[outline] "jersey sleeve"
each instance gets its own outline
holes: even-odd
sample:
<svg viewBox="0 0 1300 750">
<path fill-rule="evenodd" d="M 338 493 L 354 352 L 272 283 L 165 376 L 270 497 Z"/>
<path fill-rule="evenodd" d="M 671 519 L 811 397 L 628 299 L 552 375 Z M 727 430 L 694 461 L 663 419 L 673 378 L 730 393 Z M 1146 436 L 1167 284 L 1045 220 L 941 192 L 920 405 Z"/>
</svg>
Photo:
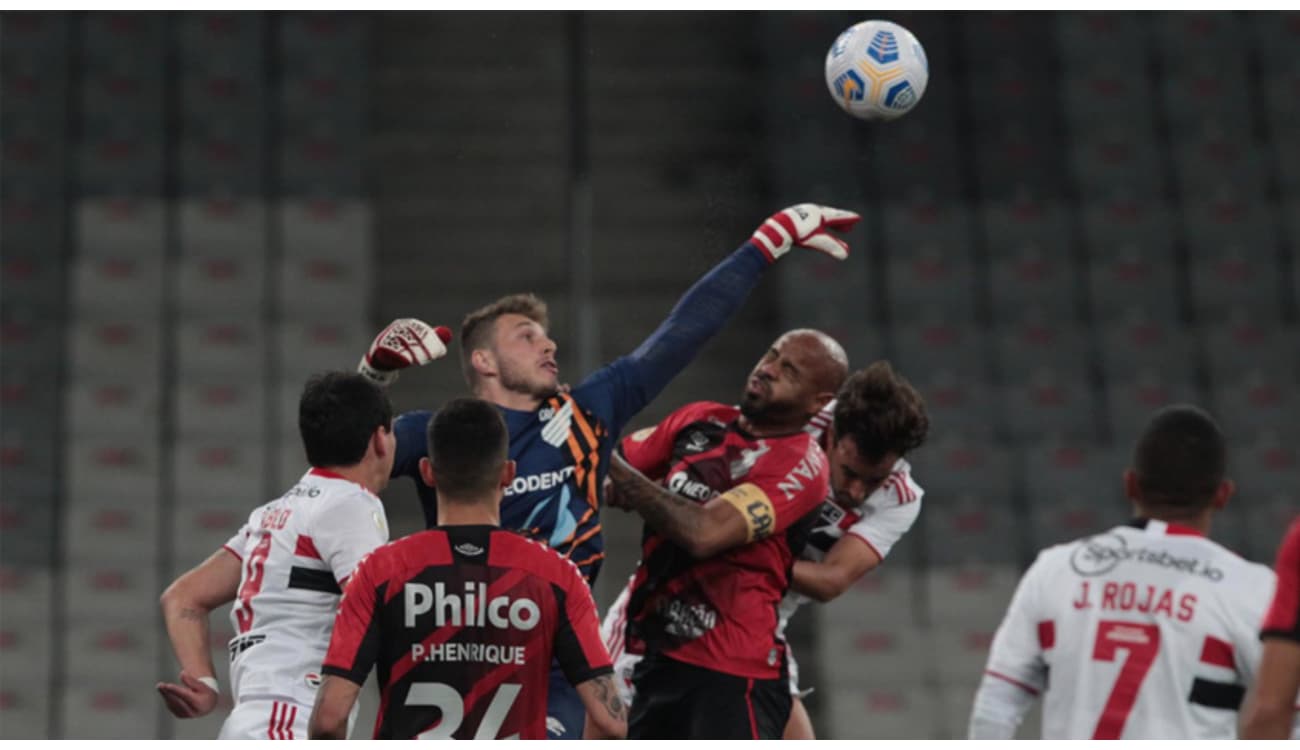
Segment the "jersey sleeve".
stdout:
<svg viewBox="0 0 1300 750">
<path fill-rule="evenodd" d="M 1290 527 L 1279 550 L 1275 565 L 1276 581 L 1272 601 L 1261 628 L 1260 638 L 1283 638 L 1300 642 L 1300 517 Z"/>
<path fill-rule="evenodd" d="M 432 417 L 432 411 L 418 410 L 401 414 L 395 419 L 393 428 L 397 445 L 393 466 L 389 476 L 393 478 L 407 476 L 420 483 L 419 460 L 427 455 L 427 430 L 429 421 Z"/>
<path fill-rule="evenodd" d="M 827 458 L 815 441 L 810 437 L 801 443 L 769 451 L 759 457 L 745 482 L 722 494 L 717 498 L 735 506 L 745 518 L 749 532 L 747 541 L 754 541 L 784 531 L 797 521 L 820 507 L 827 495 L 829 487 L 829 466 Z"/>
<path fill-rule="evenodd" d="M 242 562 L 246 543 L 252 532 L 251 520 L 246 522 L 241 527 L 222 547 Z"/>
<path fill-rule="evenodd" d="M 658 425 L 641 429 L 624 438 L 621 443 L 621 451 L 629 464 L 648 477 L 658 480 L 665 473 L 671 462 L 673 445 L 677 431 L 683 423 L 692 405 L 688 405 L 677 410 L 670 414 Z"/>
<path fill-rule="evenodd" d="M 566 563 L 562 582 L 556 589 L 562 599 L 563 611 L 558 618 L 554 648 L 554 654 L 570 684 L 575 685 L 613 671 L 611 658 L 601 637 L 600 626 L 590 589 L 582 578 L 576 566 Z"/>
<path fill-rule="evenodd" d="M 342 583 L 346 581 L 362 558 L 388 541 L 388 526 L 382 504 L 376 499 L 359 491 L 341 496 L 322 506 L 315 517 L 312 531 L 314 543 L 322 559 L 330 566 L 336 581 Z"/>
<path fill-rule="evenodd" d="M 910 529 L 919 515 L 923 490 L 912 478 L 909 471 L 905 469 L 893 473 L 864 503 L 870 511 L 846 531 L 864 541 L 882 560 L 889 554 L 893 547 Z"/>
<path fill-rule="evenodd" d="M 375 559 L 373 555 L 359 565 L 347 584 L 336 616 L 328 650 L 322 665 L 322 673 L 341 677 L 362 686 L 378 657 L 379 639 L 379 622 L 376 617 L 377 603 L 382 599 L 375 587 L 372 571 Z"/>
<path fill-rule="evenodd" d="M 1040 580 L 1045 564 L 1041 553 L 1038 558 L 1021 579 L 1000 625 L 994 637 L 986 667 L 986 675 L 1014 685 L 1032 695 L 1039 695 L 1046 688 L 1047 666 L 1043 656 L 1044 647 L 1054 643 L 1055 626 L 1041 611 L 1040 601 L 1042 584 Z"/>
</svg>

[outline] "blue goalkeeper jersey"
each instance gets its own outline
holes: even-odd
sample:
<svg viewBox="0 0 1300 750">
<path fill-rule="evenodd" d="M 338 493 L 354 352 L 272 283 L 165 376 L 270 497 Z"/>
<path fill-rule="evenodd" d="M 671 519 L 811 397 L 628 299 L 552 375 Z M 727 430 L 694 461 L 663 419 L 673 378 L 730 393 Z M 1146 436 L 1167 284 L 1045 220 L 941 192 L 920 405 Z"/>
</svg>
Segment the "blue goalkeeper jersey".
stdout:
<svg viewBox="0 0 1300 750">
<path fill-rule="evenodd" d="M 599 369 L 566 395 L 555 395 L 530 412 L 499 407 L 510 432 L 509 457 L 517 463 L 517 476 L 505 493 L 501 508 L 501 525 L 545 543 L 576 564 L 590 584 L 595 581 L 605 554 L 599 514 L 600 487 L 607 473 L 610 457 L 623 427 L 673 379 L 743 303 L 769 262 L 752 243 L 746 243 L 693 285 L 656 330 L 635 351 Z M 436 491 L 420 481 L 418 461 L 427 455 L 427 427 L 433 411 L 414 411 L 401 414 L 395 422 L 397 449 L 392 475 L 414 478 L 428 527 L 436 525 Z"/>
</svg>

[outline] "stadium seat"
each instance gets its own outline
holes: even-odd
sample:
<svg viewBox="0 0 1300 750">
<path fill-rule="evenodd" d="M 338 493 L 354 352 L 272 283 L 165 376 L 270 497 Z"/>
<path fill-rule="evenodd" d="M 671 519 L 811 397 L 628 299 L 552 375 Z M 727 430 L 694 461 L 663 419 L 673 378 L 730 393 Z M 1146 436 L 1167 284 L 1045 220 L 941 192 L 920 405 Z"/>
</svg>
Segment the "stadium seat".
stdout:
<svg viewBox="0 0 1300 750">
<path fill-rule="evenodd" d="M 1154 371 L 1148 370 L 1131 379 L 1109 381 L 1105 389 L 1106 408 L 1111 439 L 1119 446 L 1126 446 L 1134 441 L 1156 410 L 1171 403 L 1206 403 L 1199 389 L 1193 385 L 1194 373 L 1186 371 Z"/>
<path fill-rule="evenodd" d="M 175 430 L 180 437 L 219 437 L 240 438 L 259 443 L 267 428 L 265 391 L 261 382 L 245 377 L 223 378 L 210 377 L 202 378 L 197 377 L 180 381 L 173 386 L 173 401 L 175 408 Z"/>
<path fill-rule="evenodd" d="M 1199 60 L 1178 71 L 1167 71 L 1162 81 L 1162 98 L 1171 131 L 1175 137 L 1196 131 L 1207 114 L 1212 113 L 1219 125 L 1229 132 L 1244 136 L 1251 132 L 1249 113 L 1253 110 L 1244 66 L 1231 60 Z"/>
<path fill-rule="evenodd" d="M 1267 104 L 1266 115 L 1270 130 L 1275 136 L 1274 140 L 1280 145 L 1293 139 L 1282 137 L 1286 132 L 1293 132 L 1300 123 L 1300 102 L 1296 101 L 1300 93 L 1300 65 L 1293 63 L 1284 68 L 1266 68 L 1263 84 Z M 1294 165 L 1280 165 L 1279 168 L 1295 173 Z"/>
<path fill-rule="evenodd" d="M 1086 70 L 1099 63 L 1098 49 L 1105 49 L 1104 62 L 1132 70 L 1145 70 L 1148 45 L 1146 32 L 1140 16 L 1132 13 L 1116 11 L 1075 12 L 1055 13 L 1056 37 L 1064 66 L 1069 73 Z"/>
<path fill-rule="evenodd" d="M 945 566 L 975 564 L 1017 564 L 1021 558 L 1019 522 L 1012 508 L 1013 497 L 991 497 L 972 492 L 948 498 L 944 502 L 927 505 L 920 523 L 926 539 L 926 557 L 928 564 Z"/>
<path fill-rule="evenodd" d="M 80 112 L 88 124 L 113 119 L 129 123 L 133 131 L 150 136 L 161 133 L 163 125 L 165 80 L 162 71 L 161 58 L 155 62 L 124 55 L 107 60 L 104 67 L 84 69 L 80 83 Z"/>
<path fill-rule="evenodd" d="M 1294 51 L 1300 42 L 1300 12 L 1291 10 L 1269 13 L 1247 13 L 1246 18 L 1253 33 L 1251 38 L 1260 57 L 1262 66 L 1266 69 L 1274 69 L 1292 64 L 1295 60 Z"/>
<path fill-rule="evenodd" d="M 1000 121 L 1010 113 L 1027 112 L 1031 106 L 1027 103 L 1041 101 L 1054 95 L 1055 83 L 1053 74 L 1036 63 L 1026 64 L 1011 60 L 1003 60 L 991 67 L 974 69 L 970 73 L 968 84 L 971 91 L 978 91 L 980 105 L 971 109 L 977 132 L 987 132 L 998 127 Z M 1046 128 L 1046 117 L 1043 123 L 1031 123 L 1034 127 Z"/>
<path fill-rule="evenodd" d="M 1016 441 L 1036 440 L 1054 436 L 1093 438 L 1096 434 L 1094 395 L 1086 380 L 1072 372 L 1068 374 L 1057 373 L 1050 370 L 1040 370 L 1032 373 L 1018 384 L 1004 386 L 1001 401 L 1009 435 Z"/>
<path fill-rule="evenodd" d="M 158 573 L 153 567 L 130 564 L 109 564 L 100 562 L 69 565 L 65 571 L 62 600 L 68 625 L 103 621 L 107 613 L 134 613 L 147 622 L 154 623 L 158 605 L 158 597 L 162 591 L 158 579 Z"/>
<path fill-rule="evenodd" d="M 46 621 L 50 615 L 52 604 L 52 571 L 48 566 L 20 565 L 0 561 L 0 592 L 3 596 L 5 605 L 0 614 L 4 622 L 8 622 L 13 613 L 21 613 L 42 622 Z"/>
<path fill-rule="evenodd" d="M 0 739 L 5 741 L 45 739 L 49 737 L 50 703 L 51 687 L 48 681 L 25 679 L 11 683 L 7 680 L 0 684 Z"/>
<path fill-rule="evenodd" d="M 1184 208 L 1185 229 L 1188 239 L 1189 257 L 1194 261 L 1201 257 L 1212 257 L 1229 248 L 1244 247 L 1250 254 L 1271 257 L 1279 243 L 1273 213 L 1269 204 L 1241 195 L 1229 187 L 1225 187 L 1213 196 L 1188 202 Z"/>
<path fill-rule="evenodd" d="M 48 194 L 56 194 L 62 191 L 61 176 L 67 172 L 65 164 L 68 159 L 68 148 L 60 128 L 51 130 L 48 124 L 22 113 L 6 112 L 5 175 L 5 181 L 10 184 L 19 184 L 28 189 Z"/>
<path fill-rule="evenodd" d="M 1147 371 L 1161 372 L 1190 378 L 1195 372 L 1195 342 L 1186 330 L 1140 311 L 1135 311 L 1120 319 L 1112 320 L 1101 328 L 1099 352 L 1102 370 L 1108 382 L 1120 382 L 1130 380 Z"/>
<path fill-rule="evenodd" d="M 891 552 L 888 563 L 868 573 L 837 598 L 829 602 L 811 607 L 822 626 L 849 629 L 860 626 L 867 620 L 872 626 L 890 630 L 913 628 L 918 621 L 917 577 L 913 568 L 897 562 Z M 796 615 L 804 617 L 810 614 Z"/>
<path fill-rule="evenodd" d="M 1300 488 L 1296 481 L 1300 474 L 1300 450 L 1293 441 L 1284 441 L 1278 433 L 1263 433 L 1254 441 L 1247 443 L 1234 443 L 1231 474 L 1236 483 L 1239 497 L 1252 505 L 1260 501 L 1267 502 L 1278 497 L 1296 493 Z M 1300 506 L 1295 509 L 1300 514 Z"/>
<path fill-rule="evenodd" d="M 1092 347 L 1085 329 L 1073 323 L 1052 321 L 1036 314 L 1026 314 L 1018 319 L 1000 326 L 994 334 L 1000 379 L 1003 383 L 1017 384 L 1026 382 L 1042 369 L 1074 373 L 1081 377 L 1087 376 L 1092 355 Z"/>
<path fill-rule="evenodd" d="M 1000 423 L 996 394 L 988 384 L 977 380 L 941 373 L 930 375 L 924 372 L 914 376 L 904 371 L 905 376 L 915 385 L 925 400 L 932 438 L 955 433 L 966 435 L 990 437 L 997 433 Z"/>
<path fill-rule="evenodd" d="M 108 60 L 128 58 L 142 66 L 154 64 L 161 56 L 165 47 L 167 18 L 156 14 L 133 12 L 113 12 L 97 14 L 88 17 L 80 27 L 82 44 L 84 51 L 83 66 L 93 67 Z M 138 57 L 130 58 L 130 53 L 135 53 Z"/>
<path fill-rule="evenodd" d="M 935 690 L 927 687 L 903 687 L 892 680 L 884 681 L 875 680 L 871 686 L 851 687 L 836 687 L 832 690 L 819 691 L 820 695 L 810 700 L 823 700 L 828 709 L 825 714 L 829 717 L 829 736 L 867 740 L 909 739 L 934 739 L 942 736 L 943 728 L 935 721 L 936 707 Z M 885 673 L 873 668 L 870 673 L 879 675 Z"/>
<path fill-rule="evenodd" d="M 932 121 L 924 123 L 909 123 L 909 127 L 880 132 L 878 137 L 873 139 L 876 162 L 880 175 L 889 175 L 889 180 L 906 194 L 918 188 L 930 190 L 938 197 L 946 200 L 959 198 L 961 188 L 960 181 L 952 178 L 952 166 L 959 161 L 959 150 L 949 122 Z M 926 97 L 926 109 L 932 102 Z"/>
<path fill-rule="evenodd" d="M 63 638 L 64 666 L 63 682 L 70 685 L 82 682 L 111 682 L 115 679 L 129 678 L 138 675 L 143 671 L 148 674 L 154 670 L 141 670 L 142 665 L 150 664 L 157 659 L 159 643 L 159 631 L 154 625 L 155 613 L 149 612 L 145 617 L 138 619 L 122 619 L 122 614 L 106 613 L 98 619 L 70 624 Z"/>
<path fill-rule="evenodd" d="M 1126 117 L 1121 125 L 1114 121 L 1096 126 L 1072 123 L 1074 135 L 1069 145 L 1069 158 L 1078 189 L 1084 200 L 1102 200 L 1119 191 L 1130 190 L 1142 195 L 1162 195 L 1166 187 L 1159 143 L 1151 131 L 1138 124 L 1130 125 Z"/>
<path fill-rule="evenodd" d="M 895 327 L 892 334 L 895 365 L 902 373 L 945 373 L 980 380 L 987 379 L 989 371 L 985 331 L 970 322 L 969 318 L 946 318 L 934 317 L 929 320 L 909 318 L 907 322 Z"/>
<path fill-rule="evenodd" d="M 191 504 L 206 506 L 222 503 L 233 508 L 251 508 L 265 501 L 266 469 L 266 445 L 259 441 L 251 441 L 235 437 L 219 438 L 182 438 L 174 444 L 172 458 L 176 485 L 173 490 L 176 505 Z"/>
<path fill-rule="evenodd" d="M 997 256 L 991 258 L 989 265 L 991 310 L 994 323 L 1005 324 L 1019 317 L 1027 310 L 1035 310 L 1046 318 L 1058 321 L 1068 321 L 1077 319 L 1079 308 L 1079 294 L 1075 280 L 1077 276 L 1072 255 L 1059 242 L 1045 245 L 1030 244 L 1003 248 Z"/>
<path fill-rule="evenodd" d="M 890 305 L 896 319 L 906 319 L 914 310 L 931 310 L 945 313 L 957 318 L 968 318 L 974 315 L 974 270 L 969 258 L 963 255 L 945 251 L 932 245 L 903 253 L 892 254 L 887 270 L 887 286 Z"/>
<path fill-rule="evenodd" d="M 1065 238 L 1069 237 L 1068 213 L 1065 207 L 1058 202 L 1030 193 L 1018 193 L 1006 200 L 992 201 L 984 204 L 982 212 L 984 234 L 990 257 L 998 257 L 1027 245 L 1052 248 L 1069 258 Z"/>
<path fill-rule="evenodd" d="M 1209 321 L 1220 320 L 1233 310 L 1245 310 L 1261 320 L 1278 321 L 1281 317 L 1281 295 L 1283 282 L 1275 256 L 1275 246 L 1252 247 L 1232 244 L 1213 256 L 1203 255 L 1193 258 L 1190 267 L 1192 301 L 1200 320 Z"/>
<path fill-rule="evenodd" d="M 989 69 L 1008 64 L 1033 65 L 1050 55 L 1054 45 L 1050 18 L 1044 14 L 1005 11 L 970 14 L 957 17 L 963 30 L 968 63 L 975 69 Z"/>
<path fill-rule="evenodd" d="M 346 143 L 355 143 L 364 139 L 367 113 L 365 93 L 367 79 L 365 67 L 352 60 L 345 64 L 334 58 L 316 57 L 303 59 L 301 64 L 284 76 L 279 89 L 279 105 L 286 125 L 291 128 L 310 127 L 314 122 L 328 121 Z"/>
<path fill-rule="evenodd" d="M 262 56 L 246 49 L 222 50 L 212 57 L 205 57 L 193 47 L 184 50 L 185 59 L 179 85 L 180 93 L 180 108 L 183 130 L 188 133 L 204 129 L 207 123 L 221 122 L 240 127 L 243 131 L 240 135 L 249 142 L 260 141 L 267 108 L 266 97 L 266 83 L 259 65 Z"/>
<path fill-rule="evenodd" d="M 228 258 L 242 257 L 261 263 L 266 252 L 267 232 L 265 215 L 266 207 L 261 201 L 218 194 L 185 199 L 178 202 L 180 249 L 181 256 Z"/>
<path fill-rule="evenodd" d="M 1186 199 L 1213 195 L 1226 183 L 1244 196 L 1262 197 L 1269 186 L 1265 151 L 1251 139 L 1225 130 L 1213 120 L 1203 123 L 1201 130 L 1190 133 L 1174 145 L 1174 162 L 1182 197 Z"/>
<path fill-rule="evenodd" d="M 245 508 L 231 502 L 225 502 L 209 504 L 197 503 L 178 505 L 174 508 L 171 525 L 174 538 L 187 540 L 184 547 L 173 549 L 173 559 L 180 573 L 199 564 L 226 544 L 240 529 L 253 509 L 272 498 L 249 498 Z"/>
<path fill-rule="evenodd" d="M 57 372 L 57 366 L 38 360 L 31 362 L 11 362 L 7 355 L 0 365 L 0 409 L 4 412 L 6 424 L 11 428 L 30 430 L 52 429 L 51 416 L 58 411 L 61 396 L 57 384 L 51 381 L 51 375 Z"/>
<path fill-rule="evenodd" d="M 1104 200 L 1083 204 L 1083 228 L 1089 257 L 1094 258 L 1114 256 L 1123 252 L 1129 247 L 1140 247 L 1152 259 L 1172 258 L 1172 239 L 1174 231 L 1167 206 L 1158 200 L 1146 202 L 1121 193 Z"/>
<path fill-rule="evenodd" d="M 57 247 L 27 248 L 10 246 L 6 235 L 5 257 L 0 260 L 0 297 L 7 306 L 19 306 L 34 310 L 53 310 L 61 304 L 64 292 L 65 266 L 57 251 Z M 4 224 L 7 236 L 9 225 L 6 220 Z"/>
<path fill-rule="evenodd" d="M 261 129 L 255 121 L 253 129 L 234 118 L 206 121 L 189 129 L 179 144 L 180 189 L 184 195 L 206 195 L 217 189 L 241 195 L 255 195 L 263 192 L 266 184 L 265 167 L 266 145 L 260 135 Z"/>
<path fill-rule="evenodd" d="M 75 206 L 75 237 L 78 254 L 108 257 L 134 257 L 144 262 L 161 263 L 164 247 L 164 204 L 156 199 L 122 197 L 82 198 Z"/>
<path fill-rule="evenodd" d="M 928 443 L 909 456 L 918 482 L 927 490 L 924 501 L 928 507 L 946 503 L 951 499 L 969 493 L 976 493 L 988 498 L 1011 498 L 1015 495 L 1017 476 L 1013 455 L 994 441 L 948 433 Z"/>
<path fill-rule="evenodd" d="M 1223 317 L 1216 316 L 1203 327 L 1202 340 L 1210 377 L 1212 384 L 1228 384 L 1255 370 L 1265 372 L 1284 382 L 1296 382 L 1300 377 L 1300 335 L 1295 326 L 1277 325 L 1252 315 L 1244 310 L 1236 310 Z"/>
<path fill-rule="evenodd" d="M 1288 529 L 1300 511 L 1300 492 L 1293 485 L 1288 491 L 1268 497 L 1247 500 L 1243 497 L 1236 499 L 1243 504 L 1237 510 L 1239 516 L 1244 516 L 1251 543 L 1251 559 L 1271 566 L 1275 563 L 1279 547 Z M 1246 508 L 1245 501 L 1250 503 L 1249 511 Z"/>
<path fill-rule="evenodd" d="M 0 617 L 0 690 L 12 690 L 28 685 L 48 686 L 51 674 L 53 633 L 50 624 L 50 614 L 48 610 L 40 612 L 8 612 Z"/>
<path fill-rule="evenodd" d="M 251 374 L 263 375 L 267 370 L 265 339 L 265 325 L 255 311 L 241 310 L 233 314 L 178 319 L 175 330 L 176 372 L 181 378 L 198 377 L 247 377 Z"/>
<path fill-rule="evenodd" d="M 1133 75 L 1133 66 L 1103 61 L 1069 71 L 1060 83 L 1066 119 L 1072 132 L 1081 134 L 1104 130 L 1115 129 L 1119 122 L 1130 123 L 1138 136 L 1147 136 L 1154 132 L 1154 90 L 1150 81 L 1145 75 Z"/>
<path fill-rule="evenodd" d="M 1172 256 L 1163 248 L 1128 245 L 1107 256 L 1091 258 L 1088 279 L 1093 317 L 1102 322 L 1128 317 L 1136 308 L 1156 322 L 1171 326 L 1180 319 L 1179 286 L 1175 268 L 1171 262 Z"/>
<path fill-rule="evenodd" d="M 70 328 L 71 375 L 92 377 L 106 373 L 133 373 L 144 379 L 161 371 L 161 336 L 160 321 L 156 319 L 137 319 L 133 316 L 103 314 L 72 321 Z"/>
<path fill-rule="evenodd" d="M 139 135 L 135 125 L 116 122 L 94 131 L 77 147 L 77 190 L 86 196 L 156 195 L 162 192 L 164 180 L 164 148 L 159 138 Z"/>
<path fill-rule="evenodd" d="M 143 319 L 154 318 L 161 312 L 163 296 L 163 268 L 162 263 L 129 255 L 111 256 L 81 256 L 72 264 L 73 295 L 70 303 L 80 316 L 89 317 L 105 314 L 133 316 Z"/>
<path fill-rule="evenodd" d="M 876 682 L 869 677 L 888 673 L 892 685 L 900 687 L 919 686 L 932 678 L 934 667 L 930 632 L 915 625 L 892 627 L 878 625 L 867 618 L 850 627 L 840 627 L 832 623 L 824 623 L 820 629 L 817 641 L 818 657 L 822 666 L 822 680 L 838 689 Z M 811 658 L 812 653 L 797 655 L 801 660 Z"/>
<path fill-rule="evenodd" d="M 1194 66 L 1203 64 L 1207 61 L 1240 60 L 1247 54 L 1244 46 L 1246 34 L 1238 14 L 1225 11 L 1161 12 L 1152 14 L 1157 46 L 1161 53 L 1161 59 L 1167 67 L 1177 69 L 1189 65 Z"/>
<path fill-rule="evenodd" d="M 154 689 L 155 679 L 154 669 L 142 674 L 137 672 L 92 681 L 80 681 L 68 684 L 63 691 L 62 737 L 76 740 L 137 739 L 157 725 L 159 714 L 166 710 Z"/>
<path fill-rule="evenodd" d="M 964 627 L 991 634 L 1001 620 L 1020 577 L 1018 565 L 968 564 L 959 566 L 942 566 L 929 568 L 925 576 L 925 585 L 928 619 L 932 626 L 931 637 L 938 636 L 942 633 L 953 635 Z M 974 674 L 979 673 L 983 665 L 982 660 Z"/>
<path fill-rule="evenodd" d="M 993 638 L 1003 613 L 999 612 L 996 620 L 989 623 L 962 622 L 943 627 L 937 627 L 933 629 L 939 685 L 968 683 L 979 679 L 985 668 Z M 1010 601 L 1009 594 L 1002 605 L 1003 611 Z"/>
<path fill-rule="evenodd" d="M 263 45 L 267 19 L 260 14 L 249 14 L 232 11 L 197 11 L 183 14 L 176 19 L 176 35 L 179 50 L 191 65 L 214 59 L 224 64 L 236 64 L 250 57 L 255 64 L 262 61 L 258 53 Z"/>
<path fill-rule="evenodd" d="M 335 195 L 356 196 L 362 193 L 362 150 L 360 146 L 348 141 L 330 125 L 322 123 L 305 132 L 297 132 L 288 137 L 277 150 L 279 190 L 284 195 L 307 195 L 323 191 Z"/>
<path fill-rule="evenodd" d="M 1037 549 L 1041 549 L 1103 532 L 1126 521 L 1131 515 L 1131 507 L 1123 497 L 1122 486 L 1117 479 L 1113 493 L 1103 496 L 1080 496 L 1056 492 L 1043 496 L 1029 498 L 1029 516 L 1033 539 L 1032 546 Z"/>
<path fill-rule="evenodd" d="M 1063 196 L 1065 168 L 1061 142 L 1056 131 L 1050 128 L 1040 131 L 1039 119 L 1031 118 L 1023 121 L 1001 123 L 995 131 L 982 136 L 975 150 L 977 176 L 982 194 L 996 200 L 1009 200 L 1024 192 L 1053 197 Z"/>
<path fill-rule="evenodd" d="M 246 314 L 261 308 L 265 294 L 265 267 L 262 259 L 225 254 L 205 256 L 187 253 L 177 261 L 175 278 L 177 306 L 183 316 L 198 317 L 213 313 Z"/>
<path fill-rule="evenodd" d="M 280 356 L 279 372 L 282 382 L 296 384 L 299 390 L 311 374 L 327 370 L 352 370 L 375 332 L 368 329 L 362 319 L 332 319 L 324 316 L 312 319 L 286 319 L 281 321 L 276 330 L 276 349 Z M 297 394 L 291 403 L 296 410 Z"/>
<path fill-rule="evenodd" d="M 891 251 L 895 248 L 904 249 L 930 245 L 941 247 L 965 247 L 970 235 L 970 212 L 962 202 L 940 202 L 932 198 L 918 196 L 907 202 L 886 202 L 882 210 L 886 245 Z"/>
<path fill-rule="evenodd" d="M 63 216 L 66 205 L 61 193 L 44 193 L 19 186 L 12 187 L 5 181 L 5 192 L 0 198 L 0 219 L 4 223 L 6 259 L 11 255 L 20 264 L 24 258 L 36 256 L 54 261 L 62 259 L 68 244 Z M 24 268 L 20 265 L 12 270 L 21 272 Z M 61 273 L 67 271 L 61 267 Z"/>
<path fill-rule="evenodd" d="M 161 434 L 159 421 L 162 397 L 155 382 L 145 378 L 128 378 L 119 373 L 105 373 L 103 377 L 95 380 L 90 377 L 74 380 L 66 387 L 64 396 L 66 429 L 69 434 L 87 438 L 114 438 L 127 443 L 148 440 L 157 440 Z"/>
<path fill-rule="evenodd" d="M 87 437 L 73 435 L 65 449 L 63 464 L 67 500 L 71 503 L 90 503 L 122 500 L 136 502 L 151 508 L 156 503 L 160 490 L 160 449 L 158 436 L 148 440 L 142 438 L 128 443 L 120 437 Z"/>
<path fill-rule="evenodd" d="M 367 261 L 334 259 L 326 257 L 312 258 L 298 258 L 286 256 L 281 260 L 275 298 L 286 315 L 311 317 L 324 313 L 336 317 L 364 319 L 369 308 L 371 281 L 371 269 Z"/>
<path fill-rule="evenodd" d="M 62 513 L 66 556 L 69 560 L 83 561 L 88 564 L 115 563 L 152 566 L 160 559 L 159 508 L 155 505 L 130 499 L 82 497 L 68 504 Z"/>
<path fill-rule="evenodd" d="M 1121 475 L 1127 463 L 1127 447 L 1137 438 L 1133 435 L 1120 442 L 1126 449 L 1119 450 L 1082 440 L 1049 441 L 1026 446 L 1023 454 L 1026 494 L 1030 504 L 1049 502 L 1056 498 L 1076 498 L 1105 505 L 1110 498 L 1121 498 L 1123 494 Z"/>
<path fill-rule="evenodd" d="M 319 56 L 352 59 L 363 59 L 370 19 L 350 13 L 313 11 L 286 13 L 280 24 L 280 49 L 284 64 L 292 65 L 304 59 Z"/>
</svg>

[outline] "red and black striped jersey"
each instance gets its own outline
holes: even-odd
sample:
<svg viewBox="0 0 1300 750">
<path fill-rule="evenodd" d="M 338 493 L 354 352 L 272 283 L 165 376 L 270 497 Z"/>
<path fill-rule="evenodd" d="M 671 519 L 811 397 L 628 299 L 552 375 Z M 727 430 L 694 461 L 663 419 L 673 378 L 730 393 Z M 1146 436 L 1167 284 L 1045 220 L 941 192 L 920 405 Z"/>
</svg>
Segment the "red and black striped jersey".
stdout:
<svg viewBox="0 0 1300 750">
<path fill-rule="evenodd" d="M 1278 551 L 1275 568 L 1277 578 L 1275 591 L 1270 608 L 1261 629 L 1261 637 L 1267 638 L 1272 637 L 1286 638 L 1300 642 L 1300 516 L 1291 525 Z"/>
<path fill-rule="evenodd" d="M 739 428 L 737 407 L 699 401 L 673 412 L 657 427 L 635 433 L 621 444 L 629 463 L 683 498 L 702 504 L 723 494 L 744 516 L 749 525 L 749 542 L 701 561 L 648 527 L 643 535 L 642 558 L 632 581 L 625 649 L 634 654 L 657 652 L 678 660 L 731 675 L 756 679 L 772 679 L 783 674 L 784 644 L 777 635 L 778 606 L 789 585 L 792 562 L 829 488 L 829 463 L 813 436 L 801 430 L 787 435 L 757 438 Z"/>
<path fill-rule="evenodd" d="M 559 663 L 569 681 L 575 685 L 610 672 L 610 659 L 600 637 L 594 602 L 577 568 L 552 550 L 512 532 L 489 526 L 448 526 L 414 534 L 377 549 L 360 564 L 346 588 L 322 671 L 362 685 L 373 665 L 381 688 L 381 704 L 374 733 L 375 739 L 545 739 L 549 675 L 553 659 Z"/>
</svg>

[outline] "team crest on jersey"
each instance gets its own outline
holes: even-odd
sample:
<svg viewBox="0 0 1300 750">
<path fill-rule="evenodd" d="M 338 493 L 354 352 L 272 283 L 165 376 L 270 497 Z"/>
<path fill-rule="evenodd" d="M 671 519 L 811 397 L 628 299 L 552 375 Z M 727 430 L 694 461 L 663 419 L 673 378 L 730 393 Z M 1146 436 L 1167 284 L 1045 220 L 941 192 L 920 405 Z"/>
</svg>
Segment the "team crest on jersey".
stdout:
<svg viewBox="0 0 1300 750">
<path fill-rule="evenodd" d="M 304 678 L 304 680 L 308 687 L 315 689 L 319 688 L 321 681 L 320 675 L 316 673 L 307 673 Z"/>
<path fill-rule="evenodd" d="M 543 440 L 547 443 L 558 448 L 565 444 L 568 438 L 572 419 L 573 402 L 567 399 L 558 411 L 547 407 L 539 413 L 539 420 L 546 423 L 541 433 Z M 548 411 L 552 412 L 548 417 L 544 414 Z"/>
<path fill-rule="evenodd" d="M 688 434 L 683 450 L 687 453 L 699 453 L 707 450 L 710 446 L 710 440 L 702 431 L 694 430 Z"/>
<path fill-rule="evenodd" d="M 753 467 L 761 456 L 768 452 L 770 449 L 765 440 L 759 440 L 755 449 L 745 449 L 741 451 L 740 458 L 730 464 L 730 475 L 733 480 L 737 480 L 744 477 Z"/>
</svg>

